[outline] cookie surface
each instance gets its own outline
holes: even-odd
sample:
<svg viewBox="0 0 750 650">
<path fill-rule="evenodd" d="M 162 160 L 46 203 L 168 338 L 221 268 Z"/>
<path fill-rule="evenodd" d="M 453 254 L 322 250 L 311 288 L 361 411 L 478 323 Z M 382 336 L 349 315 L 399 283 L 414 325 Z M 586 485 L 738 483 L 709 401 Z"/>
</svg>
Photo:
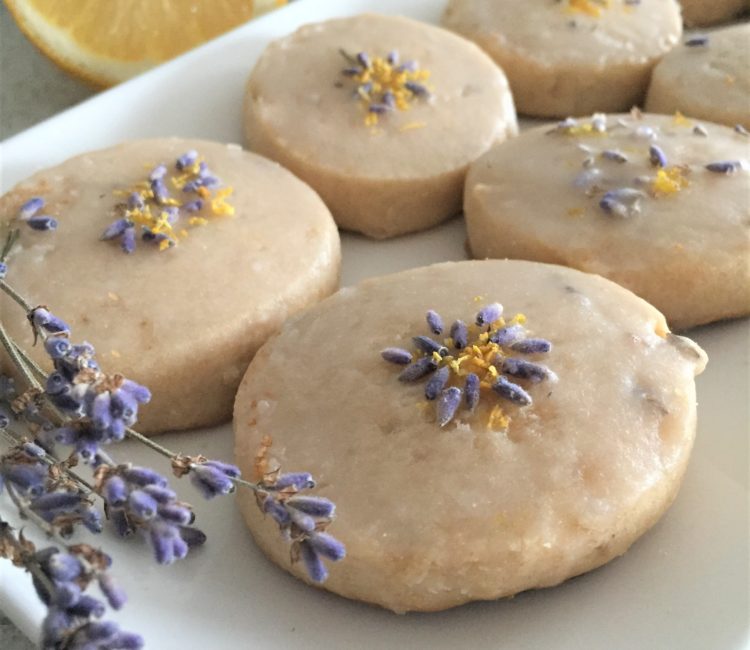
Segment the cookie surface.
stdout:
<svg viewBox="0 0 750 650">
<path fill-rule="evenodd" d="M 728 21 L 736 17 L 744 10 L 750 9 L 750 3 L 746 0 L 680 0 L 683 18 L 685 25 L 692 27 L 708 26 Z"/>
<path fill-rule="evenodd" d="M 505 76 L 490 59 L 473 44 L 442 29 L 404 18 L 369 14 L 304 26 L 293 34 L 268 45 L 248 80 L 244 107 L 246 139 L 250 149 L 278 161 L 316 189 L 331 210 L 339 226 L 381 239 L 430 227 L 460 212 L 462 188 L 467 166 L 494 143 L 517 131 L 515 112 Z"/>
<path fill-rule="evenodd" d="M 328 530 L 347 545 L 347 558 L 331 566 L 326 589 L 398 611 L 443 609 L 477 599 L 494 599 L 527 589 L 550 586 L 596 567 L 618 555 L 655 522 L 675 496 L 690 453 L 695 429 L 694 376 L 705 366 L 705 354 L 689 340 L 668 333 L 662 314 L 633 294 L 603 278 L 556 266 L 519 261 L 475 261 L 442 264 L 375 279 L 342 291 L 286 325 L 255 357 L 240 387 L 235 406 L 236 458 L 249 477 L 263 436 L 272 438 L 270 453 L 283 472 L 310 471 L 318 481 L 317 493 L 337 503 L 337 518 Z M 468 344 L 481 339 L 480 329 L 471 325 L 481 305 L 502 302 L 508 319 L 522 311 L 528 336 L 546 338 L 553 348 L 545 354 L 515 355 L 543 362 L 555 374 L 539 384 L 517 378 L 534 402 L 522 407 L 484 388 L 474 412 L 463 405 L 443 428 L 435 420 L 436 407 L 425 399 L 425 381 L 399 382 L 400 367 L 381 359 L 382 349 L 394 345 L 416 351 L 410 337 L 431 334 L 424 315 L 434 309 L 444 318 L 446 336 L 454 318 L 468 323 Z M 261 514 L 251 493 L 238 494 L 241 510 L 259 546 L 280 566 L 304 579 L 302 566 L 290 563 L 288 546 L 279 542 L 276 524 Z M 499 403 L 505 416 L 493 419 L 492 412 Z"/>
<path fill-rule="evenodd" d="M 561 2 L 546 0 L 526 0 L 520 12 L 517 0 L 450 0 L 442 19 L 444 26 L 476 42 L 501 66 L 508 76 L 518 113 L 543 117 L 560 117 L 589 114 L 596 111 L 615 111 L 628 110 L 641 101 L 646 91 L 651 71 L 656 62 L 678 42 L 682 30 L 679 7 L 675 0 L 646 0 L 633 4 L 623 0 L 601 3 L 594 0 L 565 0 Z"/>
<path fill-rule="evenodd" d="M 118 372 L 151 388 L 152 402 L 140 410 L 138 429 L 151 432 L 213 424 L 230 419 L 234 392 L 252 355 L 289 315 L 330 294 L 337 288 L 340 257 L 339 237 L 330 213 L 312 190 L 275 163 L 242 150 L 239 146 L 203 141 L 164 139 L 135 141 L 77 157 L 28 178 L 0 199 L 2 219 L 15 217 L 21 205 L 33 195 L 46 199 L 44 212 L 59 219 L 57 231 L 38 232 L 15 220 L 21 235 L 9 258 L 7 281 L 35 304 L 42 303 L 70 324 L 73 342 L 88 341 L 97 348 L 99 364 L 105 372 Z M 196 149 L 223 186 L 234 188 L 224 203 L 233 206 L 234 215 L 215 214 L 207 204 L 198 212 L 182 213 L 173 228 L 178 245 L 162 251 L 156 243 L 138 239 L 133 254 L 124 254 L 117 240 L 99 241 L 104 229 L 123 213 L 129 189 L 148 178 L 151 169 L 163 162 L 169 170 L 163 180 L 170 196 L 182 202 L 199 195 L 176 190 L 170 180 L 181 175 L 173 170 L 176 157 Z M 46 361 L 42 346 L 31 347 L 31 336 L 22 312 L 7 299 L 2 299 L 3 323 L 41 361 Z"/>
<path fill-rule="evenodd" d="M 750 281 L 747 262 L 750 251 L 750 166 L 750 138 L 727 127 L 689 120 L 681 116 L 631 115 L 563 122 L 557 127 L 538 127 L 494 149 L 473 165 L 466 180 L 465 211 L 470 249 L 476 258 L 515 258 L 557 263 L 602 275 L 632 290 L 662 311 L 672 327 L 682 328 L 750 313 Z M 662 152 L 666 168 L 650 158 L 652 146 Z"/>
<path fill-rule="evenodd" d="M 689 116 L 713 121 L 731 126 L 739 124 L 750 130 L 750 24 L 742 24 L 713 31 L 705 36 L 686 38 L 686 44 L 677 47 L 664 57 L 654 70 L 645 106 L 650 112 L 671 114 L 678 110 Z"/>
</svg>

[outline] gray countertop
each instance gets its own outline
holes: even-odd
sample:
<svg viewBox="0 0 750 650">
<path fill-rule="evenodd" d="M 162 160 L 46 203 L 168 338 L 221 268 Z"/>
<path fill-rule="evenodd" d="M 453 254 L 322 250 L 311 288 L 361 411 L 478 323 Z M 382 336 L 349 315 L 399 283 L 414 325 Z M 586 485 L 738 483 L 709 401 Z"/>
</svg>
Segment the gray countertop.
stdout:
<svg viewBox="0 0 750 650">
<path fill-rule="evenodd" d="M 0 4 L 0 141 L 5 139 L 91 96 L 96 91 L 61 71 L 37 51 L 21 33 L 10 16 L 4 4 Z M 34 647 L 0 611 L 0 647 L 4 650 L 30 650 Z M 3 170 L 0 161 L 0 175 Z"/>
</svg>

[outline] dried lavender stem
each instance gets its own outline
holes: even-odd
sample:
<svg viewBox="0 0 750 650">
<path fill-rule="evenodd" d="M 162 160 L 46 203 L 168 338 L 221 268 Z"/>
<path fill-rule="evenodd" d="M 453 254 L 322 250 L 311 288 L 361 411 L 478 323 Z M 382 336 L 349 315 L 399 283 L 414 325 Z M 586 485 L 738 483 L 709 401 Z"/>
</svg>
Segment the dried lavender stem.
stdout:
<svg viewBox="0 0 750 650">
<path fill-rule="evenodd" d="M 10 534 L 3 535 L 4 540 L 9 542 L 19 553 L 22 557 L 24 561 L 23 567 L 35 578 L 42 584 L 49 594 L 54 593 L 54 586 L 48 577 L 41 569 L 39 562 L 23 547 L 15 536 Z M 0 528 L 6 526 L 12 530 L 12 526 L 0 516 Z"/>
<path fill-rule="evenodd" d="M 16 228 L 9 231 L 4 245 L 0 254 L 0 262 L 4 262 L 8 255 L 9 255 L 10 251 L 20 235 L 20 229 Z"/>
<path fill-rule="evenodd" d="M 18 353 L 15 344 L 10 338 L 2 323 L 0 321 L 0 343 L 6 350 L 12 362 L 19 370 L 28 384 L 33 388 L 42 389 L 41 385 L 33 375 Z"/>
<path fill-rule="evenodd" d="M 27 313 L 31 311 L 34 307 L 29 303 L 14 289 L 4 280 L 0 280 L 0 289 L 4 292 L 24 309 Z"/>
</svg>

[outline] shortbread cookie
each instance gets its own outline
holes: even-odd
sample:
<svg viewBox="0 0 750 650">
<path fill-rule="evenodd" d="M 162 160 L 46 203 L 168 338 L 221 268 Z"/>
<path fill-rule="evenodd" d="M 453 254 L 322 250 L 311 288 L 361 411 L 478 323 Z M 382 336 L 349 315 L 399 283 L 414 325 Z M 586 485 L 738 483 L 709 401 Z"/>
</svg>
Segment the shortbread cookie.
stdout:
<svg viewBox="0 0 750 650">
<path fill-rule="evenodd" d="M 289 316 L 336 290 L 340 261 L 339 237 L 329 211 L 311 189 L 277 164 L 233 145 L 191 140 L 163 139 L 130 142 L 77 157 L 31 177 L 0 198 L 0 219 L 20 228 L 20 239 L 9 255 L 7 280 L 34 304 L 42 303 L 71 326 L 71 340 L 94 344 L 104 372 L 118 372 L 151 388 L 153 400 L 139 411 L 139 429 L 152 432 L 215 424 L 229 419 L 237 386 L 254 352 Z M 5 297 L 0 303 L 4 325 L 32 351 L 35 360 L 46 361 L 43 346 L 32 347 L 32 337 L 22 311 Z M 47 204 L 32 217 L 33 210 L 18 210 L 32 197 L 41 197 Z M 46 215 L 57 220 L 57 230 L 40 231 L 28 226 L 41 227 Z"/>
<path fill-rule="evenodd" d="M 750 2 L 747 0 L 679 0 L 682 7 L 682 14 L 685 25 L 692 27 L 707 26 L 729 21 L 737 16 L 744 10 L 750 9 Z"/>
<path fill-rule="evenodd" d="M 318 482 L 317 493 L 336 502 L 338 515 L 328 530 L 348 547 L 346 559 L 331 565 L 325 588 L 347 597 L 374 603 L 398 612 L 442 609 L 479 599 L 492 599 L 559 583 L 618 557 L 655 522 L 674 499 L 689 457 L 695 430 L 695 375 L 704 370 L 705 354 L 692 341 L 669 333 L 662 315 L 647 303 L 608 280 L 562 267 L 521 261 L 472 261 L 437 265 L 370 280 L 340 292 L 290 323 L 256 355 L 241 385 L 235 405 L 236 458 L 248 476 L 257 465 L 258 452 L 271 442 L 269 470 L 311 472 Z M 259 511 L 252 493 L 239 494 L 241 509 L 256 541 L 275 563 L 306 580 L 304 567 L 290 561 L 289 548 L 279 542 L 276 523 Z"/>
<path fill-rule="evenodd" d="M 678 42 L 682 31 L 679 6 L 675 0 L 645 0 L 635 3 L 624 0 L 526 0 L 521 10 L 518 0 L 450 0 L 443 17 L 443 25 L 478 43 L 501 66 L 508 76 L 519 114 L 544 117 L 560 117 L 589 114 L 595 111 L 613 111 L 628 110 L 641 101 L 647 88 L 651 70 L 658 60 Z"/>
<path fill-rule="evenodd" d="M 444 30 L 404 18 L 368 14 L 306 26 L 291 35 L 272 43 L 263 53 L 249 79 L 245 101 L 245 135 L 250 148 L 283 164 L 320 193 L 340 227 L 380 239 L 427 228 L 460 212 L 462 190 L 467 166 L 495 143 L 517 132 L 515 112 L 505 76 L 477 46 Z"/>
<path fill-rule="evenodd" d="M 750 139 L 743 131 L 677 116 L 634 115 L 596 117 L 583 120 L 568 119 L 555 126 L 544 126 L 528 131 L 513 141 L 497 147 L 474 164 L 467 177 L 465 211 L 470 247 L 474 257 L 517 258 L 562 264 L 608 277 L 638 294 L 661 310 L 673 327 L 682 328 L 750 313 L 750 281 L 748 265 L 750 250 Z"/>
<path fill-rule="evenodd" d="M 646 102 L 647 110 L 658 113 L 673 113 L 678 110 L 687 115 L 733 126 L 739 124 L 750 130 L 750 23 L 744 24 L 713 31 L 709 34 L 695 35 L 686 38 L 684 44 L 671 51 L 655 68 Z"/>
</svg>

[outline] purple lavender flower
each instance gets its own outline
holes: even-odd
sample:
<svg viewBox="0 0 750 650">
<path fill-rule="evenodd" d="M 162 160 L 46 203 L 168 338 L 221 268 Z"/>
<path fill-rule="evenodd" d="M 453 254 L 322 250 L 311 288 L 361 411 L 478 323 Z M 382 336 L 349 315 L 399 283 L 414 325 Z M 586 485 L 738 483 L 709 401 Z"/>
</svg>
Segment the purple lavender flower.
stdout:
<svg viewBox="0 0 750 650">
<path fill-rule="evenodd" d="M 519 352 L 526 354 L 533 354 L 548 353 L 552 349 L 552 345 L 548 340 L 537 338 L 527 338 L 511 343 L 509 347 L 513 350 Z"/>
<path fill-rule="evenodd" d="M 472 412 L 476 407 L 480 398 L 480 380 L 477 374 L 473 373 L 469 373 L 466 378 L 464 390 L 467 409 Z"/>
<path fill-rule="evenodd" d="M 426 354 L 431 354 L 436 353 L 442 357 L 448 355 L 448 348 L 427 336 L 420 335 L 413 337 L 412 340 L 416 347 Z"/>
<path fill-rule="evenodd" d="M 709 43 L 709 35 L 693 35 L 684 41 L 684 45 L 691 48 L 696 47 L 706 47 Z"/>
<path fill-rule="evenodd" d="M 511 376 L 530 380 L 532 382 L 537 383 L 546 379 L 555 380 L 557 379 L 556 375 L 545 366 L 517 358 L 509 357 L 503 360 L 502 368 L 503 372 Z"/>
<path fill-rule="evenodd" d="M 500 328 L 491 333 L 489 339 L 492 342 L 502 346 L 506 346 L 511 344 L 523 335 L 524 329 L 521 325 L 516 324 Z"/>
<path fill-rule="evenodd" d="M 26 220 L 27 225 L 34 230 L 41 231 L 52 231 L 57 229 L 58 225 L 58 221 L 53 217 L 48 216 L 33 216 Z"/>
<path fill-rule="evenodd" d="M 132 222 L 128 219 L 124 218 L 120 218 L 111 223 L 104 231 L 100 237 L 101 240 L 110 240 L 121 236 L 127 228 L 132 227 Z"/>
<path fill-rule="evenodd" d="M 442 427 L 449 423 L 453 418 L 461 402 L 462 396 L 462 391 L 456 387 L 450 387 L 443 391 L 437 401 L 437 406 L 436 410 L 438 423 Z"/>
<path fill-rule="evenodd" d="M 206 499 L 211 499 L 217 496 L 229 494 L 234 491 L 234 484 L 230 479 L 236 476 L 215 466 L 204 463 L 196 464 L 191 470 L 191 481 L 195 487 L 199 490 Z"/>
<path fill-rule="evenodd" d="M 708 171 L 721 174 L 729 175 L 733 174 L 742 169 L 742 163 L 739 161 L 720 161 L 710 163 L 704 166 Z"/>
<path fill-rule="evenodd" d="M 601 154 L 603 158 L 619 163 L 627 163 L 628 159 L 627 155 L 622 152 L 618 150 L 604 150 Z"/>
<path fill-rule="evenodd" d="M 413 382 L 418 380 L 436 370 L 438 365 L 430 355 L 429 357 L 424 357 L 419 359 L 405 368 L 398 377 L 399 381 L 406 382 Z"/>
<path fill-rule="evenodd" d="M 454 343 L 454 347 L 460 350 L 466 347 L 468 343 L 468 329 L 465 323 L 460 320 L 456 320 L 451 327 L 450 336 Z"/>
<path fill-rule="evenodd" d="M 408 365 L 413 360 L 413 355 L 408 351 L 402 348 L 390 347 L 381 351 L 382 358 L 389 362 L 401 365 Z"/>
<path fill-rule="evenodd" d="M 532 404 L 532 398 L 522 387 L 509 381 L 504 376 L 499 376 L 491 387 L 495 392 L 502 397 L 509 400 L 514 403 L 523 406 L 527 406 Z"/>
<path fill-rule="evenodd" d="M 8 269 L 7 265 L 4 261 L 0 261 L 0 280 L 4 279 L 7 275 L 7 269 Z"/>
<path fill-rule="evenodd" d="M 50 334 L 69 334 L 70 330 L 69 326 L 63 321 L 49 312 L 45 307 L 37 307 L 31 311 L 30 320 L 35 327 L 44 331 Z"/>
<path fill-rule="evenodd" d="M 175 165 L 177 170 L 182 171 L 187 168 L 192 166 L 197 160 L 199 156 L 198 151 L 190 149 L 186 152 L 177 158 Z"/>
<path fill-rule="evenodd" d="M 18 214 L 18 218 L 25 221 L 38 213 L 45 205 L 44 198 L 36 196 L 31 198 L 24 203 L 19 210 Z"/>
<path fill-rule="evenodd" d="M 447 384 L 450 377 L 450 368 L 444 365 L 443 367 L 434 372 L 425 385 L 425 397 L 429 400 L 435 400 L 441 393 Z"/>
<path fill-rule="evenodd" d="M 502 316 L 503 308 L 501 304 L 497 303 L 492 303 L 480 309 L 476 316 L 476 325 L 482 327 L 486 325 L 490 325 L 496 321 Z"/>
<path fill-rule="evenodd" d="M 443 321 L 441 317 L 436 311 L 432 310 L 428 310 L 426 314 L 426 320 L 428 325 L 430 329 L 434 335 L 438 335 L 442 334 L 444 330 L 444 326 Z"/>
<path fill-rule="evenodd" d="M 651 144 L 649 148 L 649 158 L 652 165 L 656 167 L 663 168 L 667 167 L 668 163 L 667 157 L 663 150 L 656 144 Z"/>
</svg>

